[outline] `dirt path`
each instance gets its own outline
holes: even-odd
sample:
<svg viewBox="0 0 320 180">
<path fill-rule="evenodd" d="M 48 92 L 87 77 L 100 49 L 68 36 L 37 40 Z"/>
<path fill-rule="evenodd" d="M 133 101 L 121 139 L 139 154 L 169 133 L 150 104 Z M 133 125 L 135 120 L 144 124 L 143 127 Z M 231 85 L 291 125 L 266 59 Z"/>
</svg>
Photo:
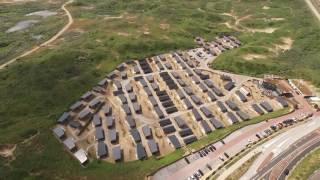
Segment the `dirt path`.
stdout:
<svg viewBox="0 0 320 180">
<path fill-rule="evenodd" d="M 0 70 L 1 70 L 7 67 L 11 64 L 15 62 L 21 58 L 29 55 L 35 52 L 42 47 L 43 47 L 47 46 L 53 42 L 62 35 L 65 31 L 69 29 L 69 28 L 73 22 L 73 19 L 71 14 L 66 7 L 67 5 L 72 3 L 73 1 L 74 0 L 69 0 L 61 6 L 61 9 L 64 10 L 68 17 L 68 22 L 61 30 L 48 40 L 40 45 L 33 48 L 34 49 L 29 50 L 18 56 L 1 65 L 0 66 Z"/>
<path fill-rule="evenodd" d="M 305 2 L 306 2 L 308 6 L 319 21 L 320 21 L 320 14 L 316 7 L 314 5 L 311 1 L 312 0 L 305 0 Z"/>
</svg>

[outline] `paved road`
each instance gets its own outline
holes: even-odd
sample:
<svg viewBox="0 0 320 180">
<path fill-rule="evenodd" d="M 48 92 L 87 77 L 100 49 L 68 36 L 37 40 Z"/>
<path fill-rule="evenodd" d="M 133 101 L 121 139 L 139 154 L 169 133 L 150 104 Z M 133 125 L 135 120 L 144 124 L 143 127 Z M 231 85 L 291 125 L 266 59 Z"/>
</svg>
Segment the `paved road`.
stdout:
<svg viewBox="0 0 320 180">
<path fill-rule="evenodd" d="M 253 177 L 251 178 L 252 180 L 257 179 L 267 179 L 271 180 L 282 179 L 280 180 L 285 179 L 286 175 L 286 169 L 290 169 L 301 159 L 309 152 L 313 149 L 320 145 L 320 129 L 318 129 L 304 137 L 299 140 L 278 156 L 276 157 L 261 170 Z"/>
<path fill-rule="evenodd" d="M 1 65 L 0 66 L 0 70 L 1 70 L 7 67 L 11 64 L 15 62 L 19 59 L 27 56 L 35 52 L 41 48 L 47 46 L 53 42 L 62 35 L 65 31 L 69 29 L 69 28 L 72 24 L 73 23 L 73 19 L 71 14 L 66 7 L 68 5 L 72 3 L 73 1 L 74 0 L 69 0 L 61 6 L 61 9 L 65 11 L 65 12 L 68 17 L 68 22 L 61 30 L 48 40 L 40 45 L 33 48 L 34 49 L 29 50 L 18 56 Z"/>
<path fill-rule="evenodd" d="M 230 167 L 223 172 L 221 174 L 218 178 L 218 180 L 222 180 L 227 177 L 237 169 L 242 166 L 242 164 L 252 157 L 256 154 L 262 152 L 254 162 L 248 170 L 241 178 L 240 180 L 246 180 L 251 178 L 257 173 L 258 169 L 260 170 L 263 164 L 265 164 L 270 161 L 272 157 L 276 157 L 282 152 L 286 150 L 289 146 L 293 144 L 298 140 L 302 138 L 320 127 L 320 119 L 313 118 L 308 121 L 302 123 L 286 131 L 281 134 L 257 147 L 251 151 Z"/>
</svg>

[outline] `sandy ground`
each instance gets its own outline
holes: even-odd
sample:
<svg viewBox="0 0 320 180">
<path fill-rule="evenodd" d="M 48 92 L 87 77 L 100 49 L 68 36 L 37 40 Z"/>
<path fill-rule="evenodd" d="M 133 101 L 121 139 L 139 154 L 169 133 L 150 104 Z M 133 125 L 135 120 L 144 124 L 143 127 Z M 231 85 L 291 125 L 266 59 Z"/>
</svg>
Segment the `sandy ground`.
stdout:
<svg viewBox="0 0 320 180">
<path fill-rule="evenodd" d="M 259 54 L 247 54 L 243 56 L 244 59 L 250 61 L 256 59 L 265 59 L 267 56 Z"/>
<path fill-rule="evenodd" d="M 275 44 L 271 47 L 267 47 L 268 51 L 272 53 L 272 56 L 277 56 L 281 53 L 282 53 L 291 49 L 294 42 L 294 40 L 289 37 L 282 37 L 281 39 L 281 43 L 277 44 Z M 257 59 L 265 59 L 269 56 L 265 54 L 260 54 L 251 53 L 241 56 L 244 57 L 242 58 L 249 61 Z"/>
<path fill-rule="evenodd" d="M 272 33 L 278 29 L 276 28 L 274 28 L 268 27 L 260 29 L 256 28 L 252 28 L 246 27 L 240 24 L 240 22 L 244 20 L 248 19 L 253 15 L 248 15 L 240 17 L 236 16 L 232 10 L 230 13 L 222 13 L 221 15 L 232 17 L 234 19 L 235 23 L 227 22 L 221 24 L 223 24 L 227 26 L 229 28 L 238 31 L 242 32 L 259 33 Z M 280 18 L 274 18 L 270 20 L 280 20 Z"/>
<path fill-rule="evenodd" d="M 38 1 L 36 0 L 0 0 L 0 4 L 5 3 L 22 3 L 31 2 Z"/>
<path fill-rule="evenodd" d="M 8 144 L 4 145 L 0 145 L 0 155 L 1 157 L 10 159 L 14 159 L 14 152 L 16 148 L 16 145 L 14 144 Z"/>
</svg>

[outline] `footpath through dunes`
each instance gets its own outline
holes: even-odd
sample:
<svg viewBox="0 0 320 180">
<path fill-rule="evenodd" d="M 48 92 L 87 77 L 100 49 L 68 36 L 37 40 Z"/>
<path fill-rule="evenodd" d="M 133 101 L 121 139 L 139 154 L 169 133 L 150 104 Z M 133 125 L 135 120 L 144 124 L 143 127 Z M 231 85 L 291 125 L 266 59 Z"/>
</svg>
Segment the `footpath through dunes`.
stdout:
<svg viewBox="0 0 320 180">
<path fill-rule="evenodd" d="M 74 0 L 69 0 L 61 6 L 61 8 L 66 14 L 68 18 L 68 23 L 58 32 L 52 37 L 48 40 L 41 44 L 31 49 L 16 57 L 12 59 L 1 65 L 0 66 L 0 70 L 1 70 L 7 67 L 11 64 L 15 62 L 21 58 L 25 57 L 29 55 L 30 55 L 38 50 L 42 47 L 45 47 L 49 45 L 59 38 L 61 35 L 67 31 L 74 21 L 72 16 L 68 9 L 65 7 L 68 5 L 74 2 L 72 1 Z"/>
</svg>

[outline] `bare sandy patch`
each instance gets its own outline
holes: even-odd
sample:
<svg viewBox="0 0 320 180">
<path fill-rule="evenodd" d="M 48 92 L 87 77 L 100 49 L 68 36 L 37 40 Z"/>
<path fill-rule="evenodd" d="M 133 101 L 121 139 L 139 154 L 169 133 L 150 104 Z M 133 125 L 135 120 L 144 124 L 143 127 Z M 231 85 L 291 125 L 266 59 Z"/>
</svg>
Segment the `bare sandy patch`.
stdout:
<svg viewBox="0 0 320 180">
<path fill-rule="evenodd" d="M 170 28 L 170 24 L 162 23 L 161 22 L 160 27 L 162 30 L 168 30 Z"/>
<path fill-rule="evenodd" d="M 0 0 L 0 4 L 6 4 L 19 3 L 34 2 L 38 0 Z"/>
<path fill-rule="evenodd" d="M 1 156 L 5 158 L 10 158 L 10 159 L 14 158 L 14 152 L 16 148 L 16 145 L 14 144 L 7 144 L 3 145 L 0 145 L 0 156 Z"/>
<path fill-rule="evenodd" d="M 108 20 L 117 19 L 121 19 L 125 16 L 122 15 L 116 16 L 104 15 L 104 20 Z"/>
<path fill-rule="evenodd" d="M 267 6 L 263 6 L 262 8 L 263 10 L 267 10 L 271 8 Z"/>
<path fill-rule="evenodd" d="M 257 54 L 247 54 L 243 56 L 244 59 L 250 61 L 256 59 L 264 59 L 267 57 L 265 55 Z"/>
<path fill-rule="evenodd" d="M 223 13 L 220 15 L 228 16 L 233 18 L 235 22 L 233 23 L 229 22 L 221 23 L 225 25 L 230 29 L 232 29 L 241 32 L 259 33 L 272 33 L 278 29 L 276 28 L 269 28 L 271 27 L 264 28 L 258 29 L 260 28 L 249 28 L 242 25 L 241 26 L 241 21 L 243 21 L 247 19 L 251 18 L 252 14 L 251 16 L 250 14 L 245 16 L 239 17 L 234 14 L 232 10 L 230 13 Z"/>
<path fill-rule="evenodd" d="M 281 21 L 285 20 L 285 18 L 271 18 L 272 21 Z"/>
<path fill-rule="evenodd" d="M 281 53 L 282 53 L 291 49 L 293 44 L 294 40 L 289 37 L 282 37 L 281 39 L 281 43 L 277 44 L 273 44 L 273 46 L 271 47 L 263 47 L 266 48 L 270 52 L 269 56 L 277 56 Z M 256 59 L 266 59 L 268 56 L 269 55 L 261 54 L 257 54 L 251 53 L 243 56 L 243 59 L 250 61 Z"/>
<path fill-rule="evenodd" d="M 272 33 L 278 29 L 279 28 L 265 28 L 261 29 L 255 28 L 246 28 L 248 27 L 245 28 L 247 32 L 256 33 L 268 33 L 268 34 Z"/>
<path fill-rule="evenodd" d="M 131 34 L 123 32 L 119 32 L 117 33 L 119 36 L 123 36 L 127 37 L 131 35 Z"/>
<path fill-rule="evenodd" d="M 282 37 L 281 39 L 282 43 L 278 44 L 274 44 L 274 46 L 270 48 L 268 48 L 269 51 L 274 53 L 275 55 L 279 55 L 277 54 L 282 53 L 291 49 L 292 47 L 292 43 L 293 45 L 294 40 L 289 37 Z"/>
</svg>

